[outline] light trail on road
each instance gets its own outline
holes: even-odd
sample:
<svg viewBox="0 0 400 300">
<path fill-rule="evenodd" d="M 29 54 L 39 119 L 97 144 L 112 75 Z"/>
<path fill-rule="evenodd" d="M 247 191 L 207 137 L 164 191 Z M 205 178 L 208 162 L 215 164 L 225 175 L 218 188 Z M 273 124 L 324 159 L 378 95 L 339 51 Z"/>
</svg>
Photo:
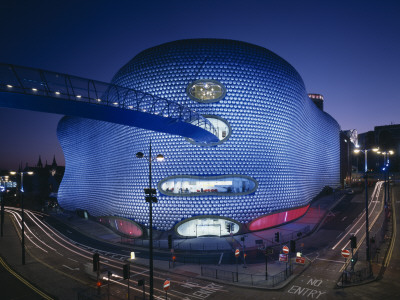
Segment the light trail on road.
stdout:
<svg viewBox="0 0 400 300">
<path fill-rule="evenodd" d="M 334 250 L 342 243 L 344 239 L 348 238 L 350 233 L 352 233 L 355 235 L 361 231 L 365 226 L 365 209 L 362 214 L 350 229 L 346 230 L 345 234 L 343 236 L 332 248 L 332 250 Z M 378 201 L 379 199 L 381 188 L 382 190 L 383 181 L 378 181 L 375 186 L 374 190 L 371 197 L 371 201 L 370 201 L 368 206 L 369 208 L 369 217 L 371 217 L 374 213 L 377 206 L 380 201 Z M 349 245 L 350 241 L 349 240 L 339 249 L 344 249 Z M 358 229 L 354 232 L 353 230 L 356 226 Z M 358 240 L 362 242 L 362 238 Z M 374 224 L 371 224 L 370 229 L 371 227 Z M 372 204 L 374 206 L 371 208 Z"/>
<path fill-rule="evenodd" d="M 76 264 L 92 263 L 93 254 L 97 249 L 88 250 L 75 244 L 72 240 L 48 226 L 45 222 L 40 219 L 44 214 L 25 210 L 25 229 L 26 227 L 25 235 L 33 247 L 32 249 L 28 250 L 31 255 L 37 259 L 33 252 L 35 249 L 39 249 L 43 252 L 38 256 L 45 255 L 49 257 L 41 260 L 46 260 L 47 264 L 51 263 L 48 261 L 55 258 L 50 255 L 57 253 L 66 261 L 72 261 Z M 98 250 L 102 255 L 107 254 L 105 257 L 107 261 L 101 261 L 102 266 L 107 266 L 115 273 L 113 277 L 121 279 L 109 281 L 127 289 L 127 285 L 118 273 L 122 273 L 122 266 L 128 262 L 112 258 L 111 256 L 123 256 L 119 254 Z M 51 267 L 66 275 L 68 271 L 71 275 L 66 276 L 73 278 L 81 269 L 76 267 L 72 267 L 62 263 L 57 263 Z M 167 272 L 165 273 L 157 271 L 158 275 L 153 278 L 161 283 L 155 284 L 154 291 L 160 295 L 164 295 L 164 291 L 161 287 L 165 279 L 171 277 L 171 274 Z M 148 268 L 135 265 L 135 269 L 131 269 L 131 279 L 137 276 L 141 276 L 146 278 L 145 282 L 149 282 Z M 21 221 L 20 210 L 11 207 L 7 207 L 6 211 L 15 219 L 20 229 L 21 227 Z M 168 293 L 168 298 L 175 299 L 187 299 L 187 294 L 177 290 L 170 290 Z M 177 279 L 181 277 L 187 280 L 187 277 L 178 274 L 174 274 L 173 285 L 184 285 L 186 281 Z M 140 293 L 142 296 L 143 290 L 130 284 L 130 290 Z M 41 243 L 51 250 L 50 252 L 40 247 L 37 241 Z M 191 294 L 191 299 L 203 299 Z M 108 281 L 108 277 L 102 277 L 103 280 Z M 163 296 L 155 296 L 155 298 L 163 298 Z M 108 287 L 103 284 L 102 288 Z M 145 293 L 149 296 L 149 291 Z M 126 255 L 126 259 L 130 258 Z M 88 274 L 84 274 L 84 278 Z M 56 244 L 51 246 L 51 243 Z M 155 287 L 159 285 L 160 288 Z M 79 274 L 82 276 L 82 272 Z"/>
<path fill-rule="evenodd" d="M 393 226 L 393 232 L 390 246 L 386 256 L 386 259 L 384 263 L 384 267 L 388 267 L 392 256 L 395 244 L 397 232 L 397 222 L 396 218 L 397 218 L 396 214 L 396 210 L 394 198 L 396 197 L 392 196 L 392 208 L 393 216 L 392 214 Z"/>
</svg>

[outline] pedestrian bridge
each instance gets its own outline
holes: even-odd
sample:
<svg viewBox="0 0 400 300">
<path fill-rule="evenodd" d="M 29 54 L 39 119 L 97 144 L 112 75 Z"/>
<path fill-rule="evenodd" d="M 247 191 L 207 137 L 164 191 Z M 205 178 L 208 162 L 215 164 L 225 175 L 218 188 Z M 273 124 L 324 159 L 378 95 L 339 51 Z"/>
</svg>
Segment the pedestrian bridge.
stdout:
<svg viewBox="0 0 400 300">
<path fill-rule="evenodd" d="M 111 84 L 64 74 L 37 69 L 0 63 L 0 107 L 12 108 L 74 116 L 104 121 L 187 137 L 203 143 L 211 143 L 219 141 L 214 127 L 206 118 L 180 104 L 143 92 Z"/>
</svg>

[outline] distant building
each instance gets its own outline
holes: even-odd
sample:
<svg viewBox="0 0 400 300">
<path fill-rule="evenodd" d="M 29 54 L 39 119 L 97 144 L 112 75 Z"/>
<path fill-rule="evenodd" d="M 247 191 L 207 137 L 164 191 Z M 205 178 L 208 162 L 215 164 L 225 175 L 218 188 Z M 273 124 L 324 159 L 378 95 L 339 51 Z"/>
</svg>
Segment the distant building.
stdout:
<svg viewBox="0 0 400 300">
<path fill-rule="evenodd" d="M 361 149 L 366 148 L 378 147 L 382 151 L 387 151 L 391 150 L 394 151 L 394 155 L 389 157 L 390 163 L 390 171 L 395 172 L 400 172 L 400 161 L 399 157 L 400 153 L 400 124 L 391 124 L 393 125 L 375 126 L 373 131 L 369 131 L 361 134 L 359 134 L 359 143 Z M 379 171 L 383 164 L 383 158 L 377 154 L 372 154 L 368 156 L 368 167 L 375 171 Z"/>
<path fill-rule="evenodd" d="M 49 201 L 57 201 L 57 197 L 59 186 L 64 175 L 65 167 L 63 166 L 58 166 L 54 155 L 52 165 L 47 164 L 43 165 L 40 155 L 38 161 L 35 167 L 26 166 L 23 171 L 32 171 L 34 175 L 30 176 L 24 176 L 24 189 L 28 196 L 29 196 L 38 203 L 42 205 Z"/>
</svg>

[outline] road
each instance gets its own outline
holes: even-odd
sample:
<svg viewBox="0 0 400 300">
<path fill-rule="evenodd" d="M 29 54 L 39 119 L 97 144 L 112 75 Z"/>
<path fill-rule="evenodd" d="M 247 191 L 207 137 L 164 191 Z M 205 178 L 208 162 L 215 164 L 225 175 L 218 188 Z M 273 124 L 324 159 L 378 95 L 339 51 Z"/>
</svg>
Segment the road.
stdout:
<svg viewBox="0 0 400 300">
<path fill-rule="evenodd" d="M 319 231 L 297 243 L 300 249 L 308 260 L 312 261 L 311 266 L 300 275 L 283 288 L 278 290 L 266 290 L 240 287 L 205 279 L 195 278 L 196 274 L 189 271 L 183 271 L 179 274 L 156 270 L 154 274 L 155 299 L 165 299 L 166 294 L 162 288 L 163 282 L 167 279 L 171 281 L 171 287 L 168 293 L 168 299 L 181 299 L 185 300 L 206 299 L 259 299 L 263 298 L 276 299 L 339 299 L 343 298 L 354 299 L 394 299 L 399 296 L 400 286 L 399 281 L 400 255 L 398 249 L 400 243 L 397 236 L 392 247 L 390 261 L 382 280 L 358 287 L 343 288 L 337 288 L 336 283 L 345 265 L 340 253 L 342 248 L 349 248 L 349 238 L 352 234 L 356 234 L 360 251 L 364 250 L 362 244 L 365 237 L 365 221 L 363 194 L 347 196 L 335 209 Z M 93 252 L 100 251 L 102 268 L 112 272 L 110 288 L 111 299 L 126 299 L 127 291 L 127 280 L 122 279 L 122 267 L 129 253 L 115 254 L 112 248 L 101 248 L 100 244 L 96 250 L 93 245 L 83 246 L 84 239 L 77 242 L 71 240 L 52 228 L 43 221 L 44 217 L 40 214 L 26 211 L 26 243 L 29 254 L 50 268 L 80 283 L 86 287 L 94 287 L 96 275 L 90 276 Z M 137 280 L 144 279 L 146 283 L 146 296 L 149 296 L 148 290 L 149 274 L 147 267 L 134 264 L 131 269 L 130 292 L 131 299 L 142 296 L 142 288 L 137 286 Z M 382 195 L 379 184 L 375 191 L 371 191 L 372 200 L 369 205 L 370 217 L 370 226 L 372 227 L 383 207 Z M 400 207 L 399 188 L 394 186 L 392 196 L 397 230 L 400 224 L 399 215 Z M 102 293 L 107 293 L 108 289 L 106 272 L 102 272 L 101 277 L 103 284 L 101 288 Z M 20 220 L 19 213 L 13 210 L 7 210 L 16 220 Z M 59 299 L 63 299 L 62 294 Z"/>
</svg>

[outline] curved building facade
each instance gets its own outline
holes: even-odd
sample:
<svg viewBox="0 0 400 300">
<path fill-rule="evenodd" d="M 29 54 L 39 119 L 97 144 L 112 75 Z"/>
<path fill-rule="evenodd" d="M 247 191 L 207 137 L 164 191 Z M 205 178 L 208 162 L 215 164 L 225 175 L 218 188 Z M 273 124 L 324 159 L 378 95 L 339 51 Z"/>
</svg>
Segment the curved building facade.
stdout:
<svg viewBox="0 0 400 300">
<path fill-rule="evenodd" d="M 153 205 L 153 223 L 155 229 L 165 231 L 173 229 L 182 236 L 223 235 L 242 230 L 257 230 L 281 224 L 299 217 L 305 213 L 311 200 L 326 186 L 339 185 L 339 125 L 331 116 L 317 108 L 308 96 L 302 79 L 292 66 L 274 53 L 261 47 L 238 41 L 210 39 L 176 41 L 151 48 L 140 53 L 119 70 L 112 80 L 114 84 L 135 89 L 175 101 L 205 116 L 217 128 L 219 142 L 206 145 L 186 138 L 93 120 L 65 116 L 59 123 L 58 134 L 66 159 L 66 170 L 59 192 L 59 203 L 65 210 L 86 209 L 92 216 L 115 216 L 130 220 L 142 228 L 148 226 L 148 204 L 144 199 L 144 188 L 148 187 L 149 174 L 148 160 L 136 158 L 138 151 L 148 154 L 150 139 L 154 156 L 160 153 L 166 158 L 162 163 L 153 162 L 152 168 L 153 186 L 157 187 L 158 203 Z"/>
</svg>

